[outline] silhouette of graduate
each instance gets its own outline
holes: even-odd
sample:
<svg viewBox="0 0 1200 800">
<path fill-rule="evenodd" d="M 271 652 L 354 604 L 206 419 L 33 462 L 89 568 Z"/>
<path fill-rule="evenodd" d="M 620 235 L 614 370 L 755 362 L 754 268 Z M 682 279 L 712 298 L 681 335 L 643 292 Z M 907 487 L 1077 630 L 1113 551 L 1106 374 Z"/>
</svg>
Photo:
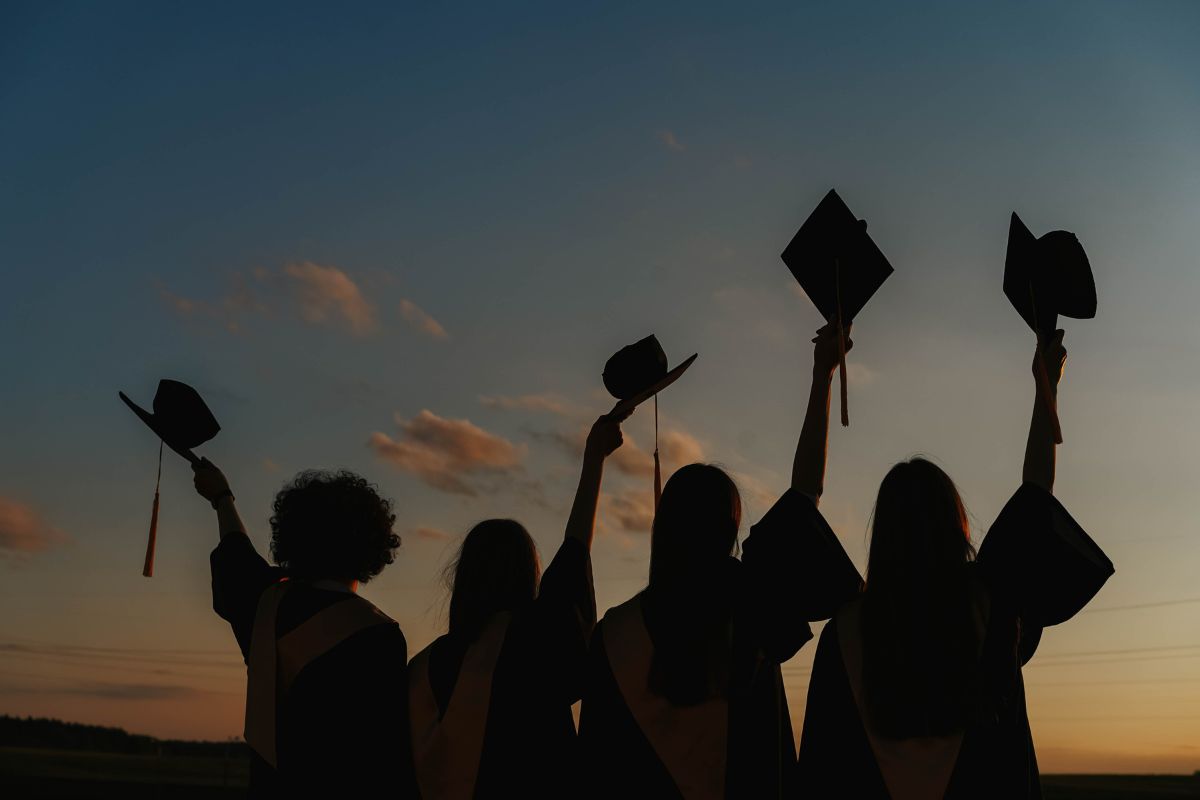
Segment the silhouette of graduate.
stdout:
<svg viewBox="0 0 1200 800">
<path fill-rule="evenodd" d="M 1019 279 L 1005 278 L 1006 291 L 1038 335 L 1032 367 L 1035 395 L 1020 486 L 992 526 L 976 558 L 964 505 L 951 478 L 927 459 L 915 458 L 896 464 L 882 480 L 874 509 L 864 590 L 840 606 L 822 632 L 812 672 L 798 761 L 799 797 L 908 798 L 1041 798 L 1038 771 L 1026 709 L 1021 667 L 1033 656 L 1044 628 L 1068 620 L 1090 600 L 1113 572 L 1112 564 L 1054 497 L 1057 388 L 1066 358 L 1062 330 L 1052 325 L 1059 312 L 1091 316 L 1077 305 L 1068 307 L 1070 279 L 1043 273 L 1070 269 L 1078 277 L 1079 262 L 1061 263 L 1062 248 L 1040 251 Z M 838 345 L 834 326 L 817 331 L 814 377 L 804 428 L 793 471 L 793 486 L 813 498 L 813 508 L 823 489 L 828 425 L 829 386 Z M 814 531 L 829 530 L 817 512 L 809 518 Z M 1094 313 L 1094 287 L 1086 273 Z"/>
<path fill-rule="evenodd" d="M 272 566 L 256 552 L 240 519 L 228 481 L 218 468 L 205 458 L 193 464 L 195 490 L 214 506 L 220 540 L 210 557 L 214 611 L 230 624 L 248 667 L 245 737 L 252 750 L 250 792 L 253 797 L 299 797 L 338 796 L 350 788 L 389 786 L 393 796 L 415 797 L 407 733 L 406 642 L 398 624 L 357 594 L 358 585 L 374 578 L 392 561 L 401 539 L 392 531 L 395 517 L 390 502 L 362 477 L 349 472 L 302 471 L 276 495 L 270 519 Z"/>
<path fill-rule="evenodd" d="M 623 442 L 620 425 L 632 409 L 618 409 L 597 419 L 587 436 L 580 479 L 561 546 L 542 576 L 535 542 L 523 526 L 512 519 L 489 519 L 477 524 L 469 531 L 447 573 L 451 576 L 449 630 L 411 660 L 408 683 L 413 761 L 420 794 L 426 800 L 451 800 L 455 798 L 554 798 L 571 796 L 578 779 L 577 743 L 571 707 L 581 695 L 587 643 L 596 615 L 590 554 L 604 462 Z"/>
<path fill-rule="evenodd" d="M 677 470 L 664 485 L 652 528 L 648 587 L 605 614 L 593 633 L 579 728 L 584 764 L 577 791 L 589 797 L 718 798 L 777 798 L 795 790 L 795 746 L 779 667 L 813 637 L 807 620 L 820 618 L 859 589 L 858 574 L 827 531 L 815 531 L 808 518 L 816 516 L 811 501 L 790 489 L 751 531 L 740 560 L 735 557 L 742 512 L 741 499 L 734 481 L 719 467 L 693 463 Z M 821 564 L 822 572 L 807 570 L 808 564 Z"/>
</svg>

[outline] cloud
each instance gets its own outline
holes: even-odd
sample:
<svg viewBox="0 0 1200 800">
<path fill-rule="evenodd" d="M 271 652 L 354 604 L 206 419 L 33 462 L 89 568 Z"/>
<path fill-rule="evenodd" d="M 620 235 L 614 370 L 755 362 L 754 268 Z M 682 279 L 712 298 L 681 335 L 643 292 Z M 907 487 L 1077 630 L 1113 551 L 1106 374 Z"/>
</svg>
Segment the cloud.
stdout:
<svg viewBox="0 0 1200 800">
<path fill-rule="evenodd" d="M 649 486 L 638 489 L 628 489 L 615 493 L 606 492 L 602 495 L 600 515 L 606 521 L 612 520 L 622 531 L 645 534 L 651 531 L 654 518 L 653 495 Z"/>
<path fill-rule="evenodd" d="M 440 541 L 444 541 L 452 538 L 450 534 L 435 528 L 422 526 L 413 529 L 413 533 L 419 538 Z"/>
<path fill-rule="evenodd" d="M 704 450 L 699 441 L 686 432 L 675 429 L 660 430 L 659 437 L 660 458 L 665 474 L 680 466 L 704 460 Z M 641 448 L 630 434 L 624 433 L 624 443 L 609 458 L 609 463 L 619 471 L 630 476 L 653 476 L 653 452 Z M 570 432 L 555 431 L 545 433 L 540 436 L 555 443 L 575 458 L 582 456 L 590 425 L 584 425 Z"/>
<path fill-rule="evenodd" d="M 504 438 L 486 431 L 465 419 L 445 419 L 427 410 L 423 410 L 410 420 L 395 418 L 400 436 L 393 438 L 381 432 L 372 433 L 367 444 L 382 460 L 396 468 L 415 475 L 429 486 L 449 493 L 476 496 L 481 487 L 468 482 L 468 478 L 482 474 L 507 474 L 519 469 L 526 450 Z"/>
<path fill-rule="evenodd" d="M 513 410 L 555 414 L 565 416 L 575 412 L 567 401 L 559 396 L 550 394 L 527 394 L 519 396 L 493 396 L 481 395 L 478 399 L 480 403 L 486 407 L 509 411 Z"/>
<path fill-rule="evenodd" d="M 59 691 L 63 694 L 76 695 L 107 699 L 134 701 L 190 699 L 215 693 L 181 685 L 91 682 Z"/>
<path fill-rule="evenodd" d="M 30 554 L 44 551 L 60 544 L 66 539 L 65 535 L 45 522 L 37 511 L 29 505 L 0 495 L 0 553 Z"/>
<path fill-rule="evenodd" d="M 686 149 L 685 145 L 679 141 L 674 132 L 667 130 L 659 130 L 656 134 L 657 138 L 669 149 L 675 151 L 682 151 Z"/>
<path fill-rule="evenodd" d="M 449 335 L 443 326 L 429 314 L 408 299 L 401 299 L 399 306 L 399 310 L 402 317 L 413 329 L 433 339 L 442 340 L 448 339 Z"/>
<path fill-rule="evenodd" d="M 325 324 L 331 322 L 338 322 L 345 325 L 356 335 L 365 335 L 373 331 L 377 324 L 374 310 L 363 296 L 357 284 L 343 271 L 336 267 L 319 265 L 311 262 L 301 262 L 284 266 L 282 274 L 292 281 L 302 319 L 312 324 Z"/>
<path fill-rule="evenodd" d="M 849 385 L 854 386 L 867 386 L 874 382 L 876 376 L 875 372 L 863 364 L 856 362 L 847 362 L 847 380 Z"/>
</svg>

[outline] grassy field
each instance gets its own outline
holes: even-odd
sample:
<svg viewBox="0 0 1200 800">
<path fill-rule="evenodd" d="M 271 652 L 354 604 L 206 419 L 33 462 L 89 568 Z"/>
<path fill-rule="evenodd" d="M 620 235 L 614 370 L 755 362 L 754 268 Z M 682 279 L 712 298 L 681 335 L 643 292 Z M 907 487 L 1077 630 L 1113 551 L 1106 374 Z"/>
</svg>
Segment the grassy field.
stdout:
<svg viewBox="0 0 1200 800">
<path fill-rule="evenodd" d="M 59 799 L 104 800 L 119 798 L 133 800 L 168 797 L 186 800 L 219 800 L 244 796 L 249 764 L 242 758 L 160 757 L 17 748 L 0 748 L 0 797 L 39 800 Z M 1060 776 L 1043 776 L 1046 800 L 1149 800 L 1173 798 L 1200 798 L 1200 778 L 1188 776 Z"/>
</svg>

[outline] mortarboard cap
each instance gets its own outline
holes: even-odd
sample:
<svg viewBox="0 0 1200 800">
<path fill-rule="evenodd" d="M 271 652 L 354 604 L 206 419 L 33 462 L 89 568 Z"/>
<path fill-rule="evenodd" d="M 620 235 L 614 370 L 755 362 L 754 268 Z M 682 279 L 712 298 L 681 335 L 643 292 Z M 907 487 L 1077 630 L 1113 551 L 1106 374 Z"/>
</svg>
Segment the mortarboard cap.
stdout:
<svg viewBox="0 0 1200 800">
<path fill-rule="evenodd" d="M 866 231 L 866 222 L 856 218 L 835 190 L 831 189 L 806 220 L 782 253 L 781 258 L 826 321 L 832 321 L 839 313 L 845 326 L 852 321 L 894 270 Z"/>
<path fill-rule="evenodd" d="M 655 336 L 651 335 L 621 349 L 607 360 L 602 376 L 606 389 L 620 401 L 618 408 L 630 410 L 667 387 L 683 374 L 696 358 L 694 354 L 672 369 L 668 370 L 666 354 Z"/>
<path fill-rule="evenodd" d="M 148 412 L 119 391 L 121 400 L 160 438 L 161 442 L 194 465 L 200 462 L 191 449 L 212 439 L 220 430 L 219 424 L 197 391 L 188 384 L 163 378 L 159 383 L 152 405 L 153 412 Z M 156 541 L 159 500 L 159 487 L 156 481 L 149 536 L 143 571 L 143 576 L 152 577 Z M 159 477 L 161 477 L 161 450 L 160 446 L 159 465 Z"/>
<path fill-rule="evenodd" d="M 159 383 L 152 405 L 153 413 L 149 413 L 131 400 L 121 391 L 119 396 L 133 412 L 173 450 L 190 462 L 199 461 L 190 450 L 212 439 L 219 432 L 220 427 L 213 415 L 196 390 L 187 384 L 163 378 Z"/>
<path fill-rule="evenodd" d="M 831 189 L 805 221 L 781 255 L 783 261 L 826 321 L 837 323 L 842 351 L 840 361 L 841 417 L 843 427 L 848 425 L 848 395 L 844 351 L 844 327 L 849 325 L 894 269 L 866 232 L 866 222 L 856 218 L 835 190 Z"/>
<path fill-rule="evenodd" d="M 1048 340 L 1057 327 L 1057 315 L 1080 319 L 1094 318 L 1097 308 L 1096 286 L 1088 259 L 1075 234 L 1065 231 L 1052 231 L 1036 239 L 1015 212 L 1011 216 L 1003 285 L 1005 294 L 1023 319 L 1043 340 Z"/>
<path fill-rule="evenodd" d="M 1074 616 L 1091 600 L 1115 570 L 1111 561 L 1052 494 L 1041 487 L 1027 483 L 1020 488 L 1003 508 L 980 547 L 979 562 L 993 584 L 1014 601 L 1022 618 L 1037 626 L 1056 625 Z"/>
<path fill-rule="evenodd" d="M 654 467 L 654 506 L 656 511 L 661 497 L 662 481 L 657 436 L 657 394 L 678 379 L 696 359 L 697 354 L 693 354 L 675 367 L 668 370 L 666 354 L 655 336 L 651 335 L 621 349 L 607 360 L 602 376 L 605 387 L 619 401 L 610 414 L 620 417 L 627 416 L 641 403 L 653 396 L 655 400 L 655 448 L 653 453 Z"/>
</svg>

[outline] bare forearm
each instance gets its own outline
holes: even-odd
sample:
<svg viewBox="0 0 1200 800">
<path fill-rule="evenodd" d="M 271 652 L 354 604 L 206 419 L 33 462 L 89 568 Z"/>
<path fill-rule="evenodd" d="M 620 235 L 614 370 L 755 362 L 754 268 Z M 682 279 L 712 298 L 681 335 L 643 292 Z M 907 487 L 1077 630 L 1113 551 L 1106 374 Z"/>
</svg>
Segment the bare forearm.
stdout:
<svg viewBox="0 0 1200 800">
<path fill-rule="evenodd" d="M 565 537 L 579 540 L 590 549 L 594 536 L 595 520 L 603 472 L 603 457 L 585 453 L 579 483 L 567 523 Z"/>
<path fill-rule="evenodd" d="M 818 367 L 813 369 L 813 378 L 804 421 L 798 443 L 793 465 L 791 487 L 817 499 L 822 494 L 827 456 L 828 430 L 831 394 L 832 371 L 827 371 Z"/>
<path fill-rule="evenodd" d="M 1035 393 L 1034 402 L 1023 467 L 1023 481 L 1040 486 L 1049 492 L 1053 492 L 1055 477 L 1056 447 L 1051 419 L 1045 403 L 1039 394 Z M 1052 384 L 1052 392 L 1056 395 L 1057 387 Z"/>
<path fill-rule="evenodd" d="M 216 507 L 219 537 L 223 539 L 227 534 L 237 532 L 245 533 L 245 527 L 239 515 L 232 495 L 226 495 L 217 501 Z"/>
</svg>

